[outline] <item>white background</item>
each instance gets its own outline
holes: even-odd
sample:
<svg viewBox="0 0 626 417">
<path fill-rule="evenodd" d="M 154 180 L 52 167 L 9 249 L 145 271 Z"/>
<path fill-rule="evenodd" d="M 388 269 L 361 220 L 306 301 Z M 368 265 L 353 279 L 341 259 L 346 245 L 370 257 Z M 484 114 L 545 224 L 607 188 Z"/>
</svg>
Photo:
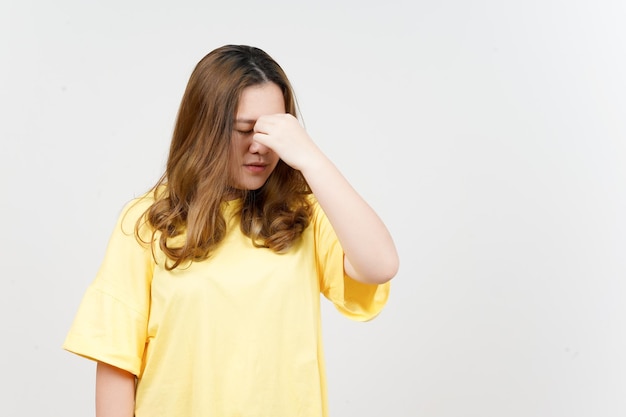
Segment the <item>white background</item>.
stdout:
<svg viewBox="0 0 626 417">
<path fill-rule="evenodd" d="M 331 416 L 390 417 L 583 417 L 626 416 L 626 85 L 626 3 L 621 0 L 440 1 L 251 1 L 141 1 L 3 0 L 0 4 L 0 185 L 2 218 L 0 288 L 0 416 L 93 416 L 93 363 L 60 349 L 83 293 L 99 266 L 108 237 L 123 203 L 150 187 L 161 174 L 179 101 L 193 66 L 209 51 L 228 42 L 259 45 L 282 65 L 293 82 L 308 131 L 385 220 L 396 239 L 402 261 L 387 308 L 377 319 L 366 324 L 348 321 L 325 302 L 323 311 Z"/>
</svg>

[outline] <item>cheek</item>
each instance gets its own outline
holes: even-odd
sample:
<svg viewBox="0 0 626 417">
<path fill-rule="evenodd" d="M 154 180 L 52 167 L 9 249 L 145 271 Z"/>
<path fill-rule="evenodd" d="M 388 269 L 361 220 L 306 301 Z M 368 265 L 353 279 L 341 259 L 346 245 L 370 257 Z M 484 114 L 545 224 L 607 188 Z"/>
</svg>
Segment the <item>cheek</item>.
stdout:
<svg viewBox="0 0 626 417">
<path fill-rule="evenodd" d="M 241 154 L 242 155 L 246 153 L 249 146 L 247 142 L 248 141 L 243 140 L 240 138 L 235 137 L 231 141 L 229 147 L 230 147 L 230 151 L 231 157 L 237 157 L 241 158 Z"/>
<path fill-rule="evenodd" d="M 276 169 L 278 165 L 279 159 L 276 155 L 272 162 L 272 166 L 271 173 L 273 173 Z"/>
<path fill-rule="evenodd" d="M 249 149 L 249 143 L 246 141 L 238 138 L 234 138 L 230 143 L 229 148 L 229 164 L 231 167 L 241 165 L 242 162 Z"/>
<path fill-rule="evenodd" d="M 240 174 L 241 164 L 241 158 L 237 156 L 232 156 L 229 160 L 228 169 L 230 176 L 233 177 L 237 178 Z"/>
</svg>

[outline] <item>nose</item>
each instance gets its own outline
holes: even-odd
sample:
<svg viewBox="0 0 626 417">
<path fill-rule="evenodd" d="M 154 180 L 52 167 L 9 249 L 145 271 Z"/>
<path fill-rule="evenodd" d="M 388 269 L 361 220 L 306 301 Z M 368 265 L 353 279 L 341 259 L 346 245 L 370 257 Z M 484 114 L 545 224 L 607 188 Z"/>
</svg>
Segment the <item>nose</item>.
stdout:
<svg viewBox="0 0 626 417">
<path fill-rule="evenodd" d="M 253 140 L 250 145 L 249 148 L 249 152 L 253 154 L 257 154 L 264 155 L 270 152 L 270 148 L 259 143 Z"/>
</svg>

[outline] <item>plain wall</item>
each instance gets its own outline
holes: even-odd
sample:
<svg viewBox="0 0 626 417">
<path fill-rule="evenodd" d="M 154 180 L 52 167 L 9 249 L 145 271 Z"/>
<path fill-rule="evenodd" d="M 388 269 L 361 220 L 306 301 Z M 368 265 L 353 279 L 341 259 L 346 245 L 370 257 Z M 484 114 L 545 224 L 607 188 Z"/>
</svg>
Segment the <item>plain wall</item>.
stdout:
<svg viewBox="0 0 626 417">
<path fill-rule="evenodd" d="M 0 5 L 0 183 L 2 212 L 0 291 L 0 416 L 93 416 L 94 363 L 60 349 L 83 294 L 99 266 L 110 233 L 123 203 L 149 188 L 161 174 L 178 105 L 191 70 L 207 52 L 226 43 L 243 43 L 262 47 L 282 65 L 294 85 L 307 130 L 387 223 L 397 242 L 402 262 L 388 305 L 380 316 L 367 324 L 348 321 L 325 301 L 323 314 L 331 416 L 487 417 L 626 416 L 626 120 L 626 3 L 620 1 L 549 0 L 517 2 L 492 0 L 259 2 L 71 1 L 4 0 Z"/>
</svg>

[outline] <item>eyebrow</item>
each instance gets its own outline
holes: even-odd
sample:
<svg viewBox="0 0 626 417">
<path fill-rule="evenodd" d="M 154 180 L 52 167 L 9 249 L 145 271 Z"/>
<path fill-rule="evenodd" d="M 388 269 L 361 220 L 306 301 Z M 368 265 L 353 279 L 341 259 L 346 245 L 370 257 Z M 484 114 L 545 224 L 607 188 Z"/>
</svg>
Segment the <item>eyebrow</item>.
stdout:
<svg viewBox="0 0 626 417">
<path fill-rule="evenodd" d="M 237 119 L 236 118 L 235 123 L 243 123 L 252 124 L 256 123 L 256 120 L 252 119 Z"/>
</svg>

